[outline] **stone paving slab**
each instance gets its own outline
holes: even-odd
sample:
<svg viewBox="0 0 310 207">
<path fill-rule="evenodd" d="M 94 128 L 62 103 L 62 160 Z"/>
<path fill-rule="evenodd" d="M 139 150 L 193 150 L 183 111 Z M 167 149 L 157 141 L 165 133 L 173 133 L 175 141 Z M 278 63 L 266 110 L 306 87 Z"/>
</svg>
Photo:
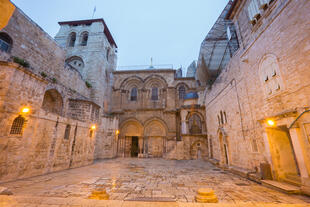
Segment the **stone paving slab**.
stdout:
<svg viewBox="0 0 310 207">
<path fill-rule="evenodd" d="M 291 204 L 310 204 L 310 198 L 305 196 L 297 195 L 288 195 L 266 187 L 224 171 L 215 167 L 208 162 L 197 160 L 182 161 L 158 159 L 114 159 L 99 161 L 89 166 L 57 172 L 41 176 L 34 177 L 7 183 L 0 184 L 2 186 L 7 187 L 13 192 L 14 196 L 24 196 L 33 197 L 37 200 L 41 197 L 48 201 L 51 197 L 49 205 L 58 204 L 58 199 L 67 199 L 71 200 L 88 198 L 92 191 L 98 188 L 104 188 L 110 196 L 111 200 L 123 201 L 130 200 L 135 200 L 135 198 L 145 198 L 144 200 L 163 197 L 170 198 L 174 198 L 176 202 L 184 203 L 182 202 L 194 203 L 196 193 L 199 188 L 212 188 L 217 196 L 220 203 L 229 203 L 233 205 L 241 202 L 254 203 Z"/>
<path fill-rule="evenodd" d="M 15 196 L 0 196 L 0 206 L 3 207 L 310 207 L 310 204 L 282 204 L 260 203 L 247 202 L 233 203 L 221 203 L 209 204 L 193 203 L 171 202 L 135 202 L 131 201 L 109 200 L 108 201 L 102 200 L 96 200 L 77 198 L 72 199 L 68 198 L 55 198 L 37 197 Z"/>
</svg>

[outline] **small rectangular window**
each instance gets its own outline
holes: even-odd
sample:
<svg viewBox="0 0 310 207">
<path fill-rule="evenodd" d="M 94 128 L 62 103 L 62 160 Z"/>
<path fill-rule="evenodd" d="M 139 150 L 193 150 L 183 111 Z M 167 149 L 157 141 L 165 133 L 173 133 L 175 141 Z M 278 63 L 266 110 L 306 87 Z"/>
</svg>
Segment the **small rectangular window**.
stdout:
<svg viewBox="0 0 310 207">
<path fill-rule="evenodd" d="M 158 100 L 158 88 L 152 88 L 152 93 L 151 100 Z"/>
</svg>

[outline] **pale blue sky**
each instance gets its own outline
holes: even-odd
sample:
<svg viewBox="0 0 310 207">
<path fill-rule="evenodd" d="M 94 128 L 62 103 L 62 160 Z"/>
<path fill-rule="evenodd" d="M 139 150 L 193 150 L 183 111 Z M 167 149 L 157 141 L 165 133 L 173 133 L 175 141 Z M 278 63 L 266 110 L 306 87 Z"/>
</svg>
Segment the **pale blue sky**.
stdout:
<svg viewBox="0 0 310 207">
<path fill-rule="evenodd" d="M 118 46 L 118 66 L 137 65 L 149 65 L 152 56 L 155 64 L 173 64 L 174 68 L 180 67 L 187 68 L 193 60 L 197 60 L 201 43 L 229 0 L 11 0 L 48 33 L 54 37 L 60 27 L 57 22 L 70 20 L 91 19 L 94 7 L 96 6 L 95 18 L 104 18 Z"/>
</svg>

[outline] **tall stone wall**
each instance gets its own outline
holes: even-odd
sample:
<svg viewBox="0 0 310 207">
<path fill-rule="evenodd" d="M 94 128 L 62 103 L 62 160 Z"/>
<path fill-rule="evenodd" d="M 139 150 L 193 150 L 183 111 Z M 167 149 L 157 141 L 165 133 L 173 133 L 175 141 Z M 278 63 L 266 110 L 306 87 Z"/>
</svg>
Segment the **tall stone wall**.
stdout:
<svg viewBox="0 0 310 207">
<path fill-rule="evenodd" d="M 46 173 L 75 167 L 84 166 L 91 163 L 97 158 L 108 158 L 113 157 L 114 150 L 104 143 L 114 141 L 108 132 L 117 130 L 117 120 L 111 121 L 102 116 L 101 107 L 92 101 L 92 90 L 86 86 L 83 74 L 75 68 L 65 65 L 66 51 L 62 48 L 37 25 L 18 9 L 16 9 L 9 23 L 1 32 L 7 33 L 13 39 L 13 45 L 9 52 L 0 51 L 0 122 L 2 126 L 0 133 L 0 182 L 38 175 Z M 13 62 L 15 57 L 25 60 L 31 66 L 26 68 Z M 16 120 L 24 120 L 21 133 L 11 133 L 19 125 L 14 124 Z M 21 109 L 26 106 L 30 108 L 30 113 L 22 113 Z M 96 81 L 101 82 L 100 75 Z M 92 130 L 92 125 L 97 128 Z"/>
<path fill-rule="evenodd" d="M 283 126 L 289 129 L 301 175 L 302 185 L 309 186 L 310 159 L 309 136 L 306 131 L 306 126 L 309 121 L 309 115 L 305 114 L 298 121 L 294 128 L 288 128 L 301 112 L 309 108 L 310 96 L 309 78 L 310 51 L 309 18 L 310 2 L 305 0 L 300 1 L 293 0 L 289 1 L 274 1 L 272 5 L 263 15 L 259 23 L 253 26 L 249 24 L 246 14 L 248 1 L 243 1 L 234 18 L 235 25 L 239 26 L 237 31 L 241 47 L 233 57 L 225 69 L 210 88 L 206 89 L 206 96 L 205 100 L 208 135 L 213 147 L 209 146 L 214 158 L 220 161 L 225 166 L 225 158 L 223 152 L 223 144 L 228 145 L 228 159 L 229 167 L 254 171 L 260 170 L 260 163 L 269 163 L 274 171 L 273 159 L 276 155 L 269 147 L 269 138 L 266 133 L 269 129 L 265 122 L 270 118 L 274 120 L 278 126 Z M 264 70 L 264 61 L 269 58 L 273 60 L 274 65 L 270 66 L 270 71 L 273 67 L 275 72 L 265 75 Z M 221 116 L 224 112 L 227 120 L 221 121 Z M 298 131 L 298 136 L 295 136 L 294 130 Z"/>
</svg>

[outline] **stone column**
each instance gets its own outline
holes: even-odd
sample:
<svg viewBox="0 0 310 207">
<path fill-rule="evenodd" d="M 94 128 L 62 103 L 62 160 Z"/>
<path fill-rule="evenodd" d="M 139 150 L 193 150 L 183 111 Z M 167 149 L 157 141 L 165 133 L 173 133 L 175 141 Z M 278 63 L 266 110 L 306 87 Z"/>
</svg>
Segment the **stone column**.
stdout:
<svg viewBox="0 0 310 207">
<path fill-rule="evenodd" d="M 181 133 L 183 134 L 187 134 L 187 124 L 186 119 L 187 111 L 182 110 L 181 113 Z"/>
<path fill-rule="evenodd" d="M 289 129 L 289 131 L 292 143 L 296 157 L 296 158 L 300 172 L 302 178 L 308 178 L 309 176 L 306 168 L 306 164 L 304 159 L 301 145 L 299 140 L 298 133 L 298 128 L 296 127 L 292 127 L 294 128 Z"/>
<path fill-rule="evenodd" d="M 298 134 L 299 127 L 294 127 L 290 129 L 289 130 L 289 131 L 292 143 L 296 157 L 296 158 L 300 172 L 302 184 L 301 188 L 302 192 L 308 195 L 310 195 L 310 180 L 306 165 L 301 145 Z"/>
<path fill-rule="evenodd" d="M 139 152 L 138 156 L 139 158 L 143 158 L 143 138 L 141 135 L 138 140 Z"/>
<path fill-rule="evenodd" d="M 272 166 L 272 159 L 270 149 L 270 145 L 268 140 L 268 136 L 266 131 L 263 132 L 263 137 L 264 143 L 266 154 L 266 158 L 270 165 Z"/>
</svg>

